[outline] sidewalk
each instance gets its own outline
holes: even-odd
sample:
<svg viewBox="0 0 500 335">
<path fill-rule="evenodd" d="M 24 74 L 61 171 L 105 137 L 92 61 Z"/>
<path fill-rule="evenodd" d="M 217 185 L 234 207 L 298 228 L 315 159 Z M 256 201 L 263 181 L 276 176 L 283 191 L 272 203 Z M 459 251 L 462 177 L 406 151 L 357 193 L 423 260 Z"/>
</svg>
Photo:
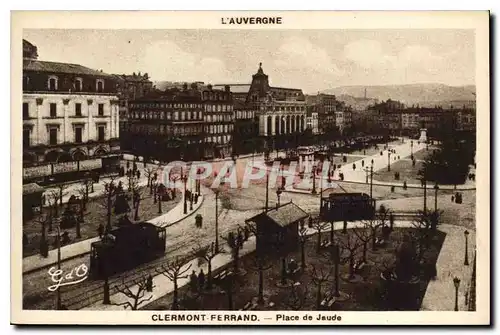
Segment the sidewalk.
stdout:
<svg viewBox="0 0 500 335">
<path fill-rule="evenodd" d="M 161 226 L 166 225 L 172 225 L 184 219 L 197 211 L 202 205 L 204 200 L 204 196 L 200 195 L 197 205 L 193 203 L 193 210 L 189 210 L 189 201 L 188 204 L 188 210 L 187 214 L 183 214 L 183 208 L 184 200 L 179 201 L 175 207 L 168 212 L 150 220 L 148 222 Z M 48 267 L 57 263 L 57 248 L 49 251 L 48 257 L 43 257 L 39 254 L 23 258 L 23 274 L 31 272 L 43 268 Z M 90 253 L 92 243 L 101 239 L 96 237 L 61 247 L 61 261 L 70 259 Z"/>
<path fill-rule="evenodd" d="M 447 234 L 436 264 L 437 270 L 437 275 L 436 280 L 431 280 L 428 285 L 421 307 L 421 311 L 453 311 L 455 302 L 455 289 L 453 279 L 456 276 L 461 280 L 459 288 L 458 302 L 459 310 L 467 310 L 467 306 L 465 306 L 465 293 L 468 289 L 468 285 L 471 278 L 473 266 L 474 252 L 476 244 L 476 236 L 475 231 L 469 231 L 468 242 L 468 257 L 469 265 L 464 265 L 465 255 L 465 245 L 464 228 L 460 226 L 444 225 L 440 225 L 439 229 Z"/>
</svg>

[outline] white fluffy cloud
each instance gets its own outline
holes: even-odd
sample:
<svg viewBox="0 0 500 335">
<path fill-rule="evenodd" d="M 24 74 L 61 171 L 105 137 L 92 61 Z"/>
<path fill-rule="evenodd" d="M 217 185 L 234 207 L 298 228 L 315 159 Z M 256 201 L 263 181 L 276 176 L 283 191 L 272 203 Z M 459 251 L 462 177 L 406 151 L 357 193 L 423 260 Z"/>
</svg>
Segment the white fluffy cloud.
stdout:
<svg viewBox="0 0 500 335">
<path fill-rule="evenodd" d="M 223 61 L 217 58 L 209 57 L 204 57 L 198 54 L 190 53 L 181 49 L 177 44 L 171 41 L 165 40 L 149 45 L 146 49 L 141 60 L 142 68 L 146 69 L 148 73 L 152 74 L 155 80 L 182 81 L 203 81 L 207 82 L 224 81 L 231 77 Z"/>
</svg>

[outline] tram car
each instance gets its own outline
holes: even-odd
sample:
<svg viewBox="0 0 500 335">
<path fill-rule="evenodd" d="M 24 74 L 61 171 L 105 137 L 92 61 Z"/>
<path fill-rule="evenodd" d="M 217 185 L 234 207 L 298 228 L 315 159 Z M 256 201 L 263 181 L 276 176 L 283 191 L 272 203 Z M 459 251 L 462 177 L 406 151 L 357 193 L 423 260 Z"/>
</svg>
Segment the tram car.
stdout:
<svg viewBox="0 0 500 335">
<path fill-rule="evenodd" d="M 131 269 L 143 263 L 148 262 L 165 254 L 166 232 L 165 227 L 160 227 L 148 222 L 141 222 L 114 229 L 100 240 L 91 244 L 90 265 L 90 277 L 97 279 L 102 278 Z"/>
<path fill-rule="evenodd" d="M 332 193 L 325 197 L 322 197 L 321 202 L 320 215 L 323 220 L 328 221 L 342 221 L 367 220 L 375 218 L 376 205 L 376 201 L 368 195 L 364 193 Z"/>
</svg>

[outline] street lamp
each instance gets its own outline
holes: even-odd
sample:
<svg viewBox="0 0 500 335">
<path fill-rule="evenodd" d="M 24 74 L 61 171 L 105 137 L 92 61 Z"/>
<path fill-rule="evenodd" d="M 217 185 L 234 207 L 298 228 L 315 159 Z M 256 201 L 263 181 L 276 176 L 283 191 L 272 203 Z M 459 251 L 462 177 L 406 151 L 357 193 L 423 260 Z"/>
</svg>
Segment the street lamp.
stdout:
<svg viewBox="0 0 500 335">
<path fill-rule="evenodd" d="M 388 151 L 388 172 L 390 172 L 390 161 L 391 153 L 392 152 Z"/>
<path fill-rule="evenodd" d="M 469 265 L 468 256 L 468 237 L 469 233 L 468 230 L 466 230 L 464 231 L 465 241 L 465 256 L 464 265 L 468 266 Z"/>
<path fill-rule="evenodd" d="M 413 139 L 410 143 L 411 151 L 411 156 L 413 156 Z"/>
<path fill-rule="evenodd" d="M 316 166 L 314 166 L 312 170 L 313 185 L 312 194 L 316 194 L 317 193 L 316 190 L 316 181 L 315 183 L 316 177 Z"/>
<path fill-rule="evenodd" d="M 436 183 L 434 187 L 435 195 L 434 203 L 435 207 L 434 205 L 435 209 L 435 212 L 437 212 L 437 198 L 439 187 L 437 183 Z"/>
<path fill-rule="evenodd" d="M 193 191 L 192 179 L 188 180 L 190 181 L 190 211 L 194 210 L 193 209 L 193 193 L 192 189 Z"/>
<path fill-rule="evenodd" d="M 455 289 L 455 304 L 454 311 L 458 311 L 458 291 L 460 284 L 460 279 L 458 277 L 454 277 L 453 281 Z"/>
<path fill-rule="evenodd" d="M 184 183 L 184 196 L 183 213 L 186 214 L 187 214 L 187 200 L 186 196 L 187 180 L 187 176 L 184 176 L 183 169 L 181 166 L 181 179 Z"/>
<path fill-rule="evenodd" d="M 280 205 L 280 197 L 282 192 L 281 189 L 277 189 L 276 191 L 278 202 L 277 204 L 279 208 Z"/>
<path fill-rule="evenodd" d="M 217 253 L 219 250 L 219 243 L 218 224 L 218 200 L 219 190 L 215 190 L 215 252 Z"/>
</svg>

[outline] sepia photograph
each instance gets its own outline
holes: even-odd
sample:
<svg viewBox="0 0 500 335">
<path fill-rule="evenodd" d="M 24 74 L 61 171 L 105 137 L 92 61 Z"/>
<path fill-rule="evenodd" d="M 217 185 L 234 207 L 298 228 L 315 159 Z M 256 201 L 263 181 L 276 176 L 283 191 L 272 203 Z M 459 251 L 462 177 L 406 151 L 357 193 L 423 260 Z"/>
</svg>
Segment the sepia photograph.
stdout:
<svg viewBox="0 0 500 335">
<path fill-rule="evenodd" d="M 489 12 L 355 13 L 351 12 L 276 12 L 134 12 L 82 13 L 19 12 L 13 14 L 12 53 L 12 134 L 23 134 L 12 138 L 12 201 L 11 242 L 13 323 L 106 324 L 105 310 L 117 324 L 282 324 L 486 324 L 490 323 L 489 86 Z M 127 16 L 134 26 L 112 26 Z M 361 321 L 355 312 L 369 312 Z M 193 20 L 177 24 L 181 16 Z"/>
</svg>

